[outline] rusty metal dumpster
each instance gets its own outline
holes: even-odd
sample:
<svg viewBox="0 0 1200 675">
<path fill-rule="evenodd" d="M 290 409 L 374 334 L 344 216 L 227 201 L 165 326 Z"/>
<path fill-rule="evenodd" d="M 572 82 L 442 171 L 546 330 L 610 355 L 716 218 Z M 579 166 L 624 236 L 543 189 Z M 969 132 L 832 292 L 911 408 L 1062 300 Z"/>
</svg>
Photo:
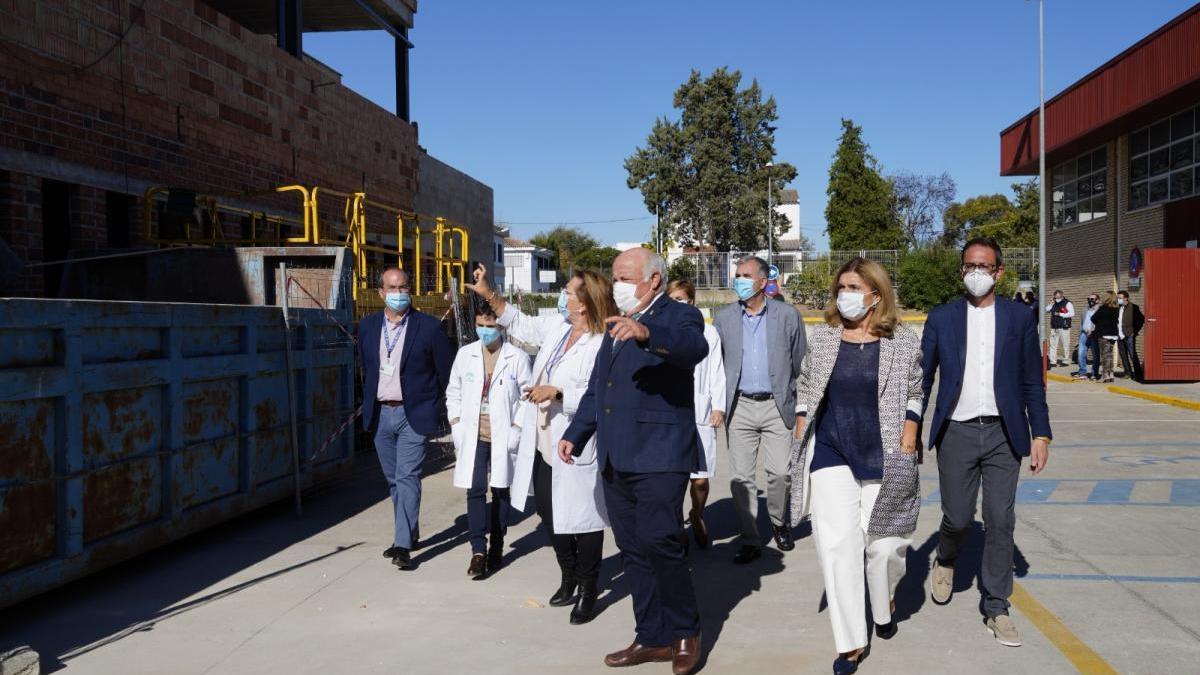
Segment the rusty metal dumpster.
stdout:
<svg viewBox="0 0 1200 675">
<path fill-rule="evenodd" d="M 63 300 L 0 299 L 0 608 L 291 494 L 294 485 L 283 321 L 278 307 Z M 354 349 L 343 330 L 322 309 L 293 309 L 291 338 L 302 480 L 306 485 L 334 474 L 353 457 L 353 432 L 335 434 L 354 408 Z M 310 462 L 306 460 L 329 439 L 329 445 Z"/>
</svg>

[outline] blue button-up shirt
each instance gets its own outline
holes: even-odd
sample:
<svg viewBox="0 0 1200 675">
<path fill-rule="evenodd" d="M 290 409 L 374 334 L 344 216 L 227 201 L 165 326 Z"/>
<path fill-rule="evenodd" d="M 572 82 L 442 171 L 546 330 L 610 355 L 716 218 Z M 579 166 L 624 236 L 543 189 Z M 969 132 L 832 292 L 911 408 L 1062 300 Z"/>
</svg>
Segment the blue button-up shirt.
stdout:
<svg viewBox="0 0 1200 675">
<path fill-rule="evenodd" d="M 771 301 L 768 299 L 759 315 L 750 315 L 744 307 L 742 319 L 743 347 L 740 379 L 738 389 L 743 392 L 754 394 L 771 393 L 772 389 L 769 370 L 768 335 L 766 314 Z"/>
</svg>

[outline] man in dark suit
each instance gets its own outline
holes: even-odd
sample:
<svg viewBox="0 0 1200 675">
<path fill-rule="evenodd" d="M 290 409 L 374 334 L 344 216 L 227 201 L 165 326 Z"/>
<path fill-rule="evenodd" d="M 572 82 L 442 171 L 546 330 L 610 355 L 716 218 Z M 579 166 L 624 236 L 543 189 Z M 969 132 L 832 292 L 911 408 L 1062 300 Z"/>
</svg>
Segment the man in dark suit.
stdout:
<svg viewBox="0 0 1200 675">
<path fill-rule="evenodd" d="M 1126 377 L 1138 382 L 1142 381 L 1142 366 L 1138 355 L 1136 343 L 1138 335 L 1144 326 L 1145 320 L 1144 316 L 1138 305 L 1131 303 L 1128 291 L 1123 290 L 1118 292 L 1118 338 L 1117 345 Z"/>
<path fill-rule="evenodd" d="M 629 647 L 605 656 L 606 666 L 629 666 L 652 661 L 673 661 L 673 673 L 690 673 L 697 667 L 700 654 L 699 612 L 680 534 L 682 504 L 690 473 L 705 468 L 695 422 L 693 380 L 694 367 L 708 355 L 700 311 L 666 297 L 666 266 L 661 257 L 641 247 L 623 253 L 613 262 L 614 296 L 624 316 L 608 318 L 609 330 L 598 353 L 588 389 L 559 447 L 560 459 L 570 464 L 594 433 L 608 513 L 633 598 L 636 624 L 635 640 Z"/>
<path fill-rule="evenodd" d="M 985 534 L 980 580 L 983 612 L 989 629 L 1001 644 L 1014 647 L 1022 644 L 1015 626 L 1008 615 L 1008 598 L 1012 593 L 1016 487 L 1023 457 L 1030 457 L 1031 472 L 1038 474 L 1046 465 L 1051 434 L 1037 330 L 1038 314 L 1020 304 L 996 296 L 994 285 L 1004 272 L 1000 247 L 990 237 L 969 240 L 962 252 L 961 273 L 968 292 L 965 297 L 932 309 L 925 323 L 922 342 L 925 402 L 929 399 L 935 376 L 939 376 L 937 403 L 929 433 L 929 447 L 936 447 L 943 516 L 936 559 L 931 572 L 931 596 L 937 604 L 949 603 L 953 589 L 954 565 L 964 536 L 973 521 L 980 484 L 983 491 L 982 505 Z"/>
<path fill-rule="evenodd" d="M 395 517 L 393 544 L 383 552 L 401 570 L 411 569 L 410 553 L 415 544 L 421 495 L 421 465 L 425 455 L 426 439 L 435 432 L 441 415 L 452 362 L 452 354 L 446 333 L 438 320 L 411 307 L 409 274 L 395 267 L 383 271 L 379 293 L 385 304 L 384 310 L 364 317 L 359 326 L 359 355 L 364 377 L 363 423 L 368 431 L 377 426 L 374 441 L 381 466 L 388 484 Z"/>
</svg>

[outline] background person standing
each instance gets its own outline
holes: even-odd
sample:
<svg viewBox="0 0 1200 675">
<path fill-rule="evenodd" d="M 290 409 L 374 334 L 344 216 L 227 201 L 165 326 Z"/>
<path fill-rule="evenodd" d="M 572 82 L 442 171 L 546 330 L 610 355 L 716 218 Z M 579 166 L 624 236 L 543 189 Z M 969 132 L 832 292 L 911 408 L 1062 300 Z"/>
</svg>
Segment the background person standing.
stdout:
<svg viewBox="0 0 1200 675">
<path fill-rule="evenodd" d="M 1070 329 L 1075 312 L 1073 304 L 1066 298 L 1061 290 L 1055 290 L 1052 302 L 1047 305 L 1045 309 L 1050 315 L 1051 329 L 1049 351 L 1049 367 L 1068 365 L 1066 361 L 1069 357 L 1070 351 Z M 1060 347 L 1062 351 L 1062 359 L 1058 358 Z"/>
<path fill-rule="evenodd" d="M 448 387 L 452 356 L 448 338 L 439 321 L 411 307 L 409 274 L 397 268 L 390 268 L 382 272 L 379 291 L 386 308 L 362 319 L 359 326 L 359 356 L 364 376 L 363 424 L 366 429 L 377 427 L 374 440 L 381 467 L 387 481 L 394 512 L 394 543 L 383 553 L 401 570 L 411 569 L 410 553 L 416 541 L 421 494 L 421 465 L 425 456 L 427 437 L 435 433 L 444 408 L 444 393 Z"/>
<path fill-rule="evenodd" d="M 731 489 L 739 524 L 741 546 L 733 559 L 736 564 L 746 564 L 760 557 L 762 544 L 757 525 L 758 491 L 755 480 L 760 451 L 767 478 L 767 505 L 777 547 L 784 552 L 794 549 L 787 507 L 790 484 L 789 462 L 792 436 L 800 421 L 796 406 L 795 385 L 806 350 L 806 335 L 800 314 L 787 303 L 768 303 L 764 293 L 769 267 L 761 258 L 749 256 L 738 262 L 733 288 L 740 301 L 719 308 L 712 321 L 721 338 L 727 385 L 727 437 L 732 475 Z"/>
<path fill-rule="evenodd" d="M 1075 379 L 1099 379 L 1099 336 L 1093 335 L 1095 328 L 1093 318 L 1098 308 L 1098 296 L 1094 293 L 1087 296 L 1087 307 L 1080 328 L 1079 341 L 1077 351 L 1077 359 L 1078 367 L 1074 375 Z M 1092 376 L 1089 378 L 1088 371 L 1088 353 L 1093 353 L 1092 362 Z"/>
<path fill-rule="evenodd" d="M 1130 302 L 1130 297 L 1127 291 L 1122 290 L 1118 294 L 1118 319 L 1117 323 L 1118 331 L 1118 339 L 1117 344 L 1126 377 L 1138 382 L 1142 382 L 1143 376 L 1141 364 L 1137 351 L 1136 340 L 1145 323 L 1145 318 L 1139 306 Z"/>
<path fill-rule="evenodd" d="M 1092 336 L 1098 337 L 1099 349 L 1099 378 L 1101 382 L 1110 383 L 1114 381 L 1113 372 L 1113 366 L 1114 348 L 1119 339 L 1119 307 L 1117 294 L 1112 291 L 1107 291 L 1105 298 L 1092 317 L 1094 328 Z"/>
</svg>

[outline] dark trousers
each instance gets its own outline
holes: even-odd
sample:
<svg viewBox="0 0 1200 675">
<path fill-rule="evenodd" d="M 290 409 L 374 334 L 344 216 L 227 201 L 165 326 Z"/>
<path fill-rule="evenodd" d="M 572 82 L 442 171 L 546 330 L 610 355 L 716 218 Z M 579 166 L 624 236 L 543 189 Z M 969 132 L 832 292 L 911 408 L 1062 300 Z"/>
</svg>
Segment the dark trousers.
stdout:
<svg viewBox="0 0 1200 675">
<path fill-rule="evenodd" d="M 510 489 L 492 487 L 492 498 L 490 514 L 486 500 L 491 454 L 491 443 L 480 440 L 476 446 L 471 488 L 467 490 L 467 509 L 468 531 L 473 555 L 485 553 L 487 549 L 489 530 L 492 549 L 502 550 L 504 537 L 506 533 L 510 504 Z"/>
<path fill-rule="evenodd" d="M 983 612 L 990 617 L 1008 613 L 1008 599 L 1012 592 L 1015 514 L 1015 499 L 1021 461 L 1007 440 L 1001 423 L 980 424 L 949 421 L 937 451 L 941 503 L 943 514 L 940 530 L 938 558 L 942 564 L 953 565 L 958 556 L 962 541 L 974 519 L 976 502 L 982 481 L 983 494 L 982 506 L 985 535 L 980 576 Z"/>
<path fill-rule="evenodd" d="M 571 573 L 580 584 L 594 584 L 599 574 L 603 548 L 603 530 L 579 534 L 556 534 L 553 528 L 552 469 L 538 452 L 535 459 L 533 480 L 536 510 L 553 547 L 558 564 L 564 576 Z"/>
<path fill-rule="evenodd" d="M 614 536 L 621 553 L 625 577 L 630 588 L 635 615 L 637 643 L 648 646 L 667 646 L 677 639 L 695 636 L 700 632 L 700 620 L 690 571 L 679 535 L 681 530 L 680 515 L 684 495 L 689 479 L 689 473 L 629 473 L 612 470 L 610 466 L 604 473 L 605 499 Z"/>
<path fill-rule="evenodd" d="M 1117 344 L 1122 364 L 1127 376 L 1139 382 L 1142 378 L 1142 371 L 1141 366 L 1137 352 L 1136 341 L 1136 336 L 1127 335 L 1126 337 L 1118 339 Z"/>
</svg>

